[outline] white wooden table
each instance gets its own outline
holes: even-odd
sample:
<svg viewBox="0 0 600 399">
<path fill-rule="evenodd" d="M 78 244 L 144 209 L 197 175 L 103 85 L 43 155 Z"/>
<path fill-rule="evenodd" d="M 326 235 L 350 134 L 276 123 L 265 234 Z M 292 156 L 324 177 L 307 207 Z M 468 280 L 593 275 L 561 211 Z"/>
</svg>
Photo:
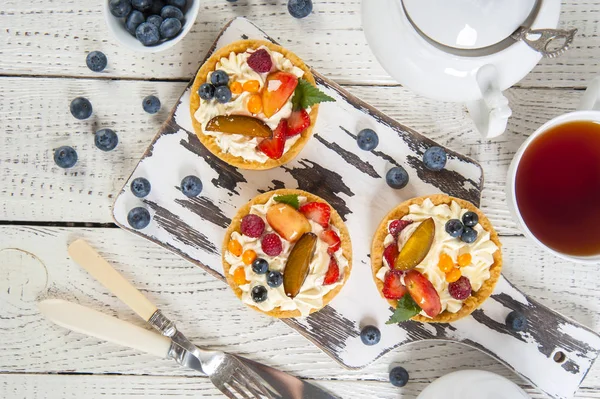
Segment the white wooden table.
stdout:
<svg viewBox="0 0 600 399">
<path fill-rule="evenodd" d="M 513 111 L 508 133 L 488 143 L 479 139 L 463 106 L 424 99 L 397 85 L 373 58 L 361 29 L 360 0 L 315 0 L 314 14 L 301 21 L 288 16 L 284 0 L 240 0 L 235 5 L 222 0 L 202 0 L 200 15 L 191 32 L 171 50 L 155 55 L 138 54 L 121 47 L 110 35 L 104 22 L 100 0 L 1 0 L 0 7 L 0 398 L 54 398 L 223 397 L 212 384 L 175 364 L 72 333 L 45 321 L 37 310 L 36 301 L 47 296 L 73 300 L 141 325 L 140 320 L 68 258 L 65 244 L 80 236 L 94 244 L 119 270 L 176 321 L 193 341 L 240 354 L 316 382 L 343 398 L 413 398 L 434 379 L 455 370 L 475 368 L 502 374 L 524 387 L 534 399 L 543 396 L 483 353 L 455 344 L 420 344 L 391 352 L 367 368 L 355 371 L 345 370 L 300 335 L 279 322 L 246 310 L 225 285 L 194 265 L 145 240 L 115 228 L 111 216 L 111 203 L 223 25 L 234 16 L 246 16 L 285 46 L 299 54 L 310 65 L 388 115 L 434 139 L 481 162 L 486 178 L 482 207 L 502 235 L 505 259 L 504 274 L 517 286 L 542 303 L 598 331 L 600 324 L 600 268 L 573 264 L 545 254 L 520 234 L 507 209 L 504 189 L 506 170 L 515 151 L 534 129 L 548 119 L 575 108 L 585 84 L 599 72 L 600 46 L 598 35 L 600 0 L 563 1 L 561 27 L 579 29 L 573 50 L 555 60 L 544 60 L 521 83 L 507 92 Z M 80 160 L 75 169 L 65 171 L 53 165 L 52 149 L 65 144 L 75 146 Z M 101 127 L 112 127 L 121 139 L 116 151 L 104 154 L 93 146 L 93 132 Z M 76 96 L 87 96 L 94 106 L 93 118 L 78 122 L 69 113 L 69 102 Z M 575 397 L 600 399 L 600 365 L 594 366 Z M 85 66 L 85 55 L 94 49 L 106 53 L 110 66 L 98 75 Z M 388 369 L 400 363 L 410 372 L 410 383 L 400 390 L 387 382 Z M 143 96 L 157 94 L 164 106 L 157 115 L 145 114 L 140 104 Z"/>
</svg>

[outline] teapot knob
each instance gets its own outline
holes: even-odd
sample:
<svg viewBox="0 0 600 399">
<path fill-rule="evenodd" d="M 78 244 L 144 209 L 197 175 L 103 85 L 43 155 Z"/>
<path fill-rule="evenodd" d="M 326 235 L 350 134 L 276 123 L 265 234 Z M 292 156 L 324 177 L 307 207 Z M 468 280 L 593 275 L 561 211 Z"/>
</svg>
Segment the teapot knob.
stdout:
<svg viewBox="0 0 600 399">
<path fill-rule="evenodd" d="M 522 40 L 532 49 L 542 54 L 543 57 L 548 58 L 554 58 L 559 56 L 568 50 L 574 39 L 577 29 L 566 30 L 556 29 L 530 29 L 525 27 L 521 27 L 514 32 L 511 36 L 516 41 Z M 560 47 L 554 49 L 550 49 L 549 46 L 554 40 L 562 40 L 564 41 Z"/>
</svg>

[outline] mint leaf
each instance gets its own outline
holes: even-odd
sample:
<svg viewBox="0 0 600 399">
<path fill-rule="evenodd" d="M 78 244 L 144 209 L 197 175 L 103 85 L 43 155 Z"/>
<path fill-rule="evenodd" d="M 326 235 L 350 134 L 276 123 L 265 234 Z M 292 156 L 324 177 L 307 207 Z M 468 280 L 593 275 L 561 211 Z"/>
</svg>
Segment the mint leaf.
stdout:
<svg viewBox="0 0 600 399">
<path fill-rule="evenodd" d="M 288 204 L 296 209 L 300 208 L 299 207 L 299 202 L 298 195 L 294 194 L 290 194 L 288 195 L 284 195 L 273 197 L 276 202 Z"/>
<path fill-rule="evenodd" d="M 335 99 L 327 95 L 314 86 L 304 79 L 299 79 L 298 84 L 294 92 L 294 95 L 292 99 L 293 109 L 295 111 L 305 109 L 313 105 L 323 102 L 334 102 Z"/>
<path fill-rule="evenodd" d="M 386 322 L 386 324 L 396 324 L 408 320 L 414 316 L 420 313 L 421 309 L 407 292 L 399 301 L 398 299 L 397 307 L 394 312 L 389 321 Z"/>
</svg>

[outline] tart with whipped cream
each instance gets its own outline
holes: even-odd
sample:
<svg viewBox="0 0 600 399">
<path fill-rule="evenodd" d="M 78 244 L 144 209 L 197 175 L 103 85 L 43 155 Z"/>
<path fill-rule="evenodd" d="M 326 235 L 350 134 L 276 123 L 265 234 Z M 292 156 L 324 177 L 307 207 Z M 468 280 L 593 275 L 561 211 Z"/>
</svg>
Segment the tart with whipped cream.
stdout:
<svg viewBox="0 0 600 399">
<path fill-rule="evenodd" d="M 411 199 L 399 205 L 386 216 L 378 227 L 372 243 L 371 256 L 373 277 L 382 296 L 387 299 L 395 310 L 389 323 L 396 323 L 410 319 L 421 322 L 433 322 L 448 323 L 469 315 L 490 296 L 501 272 L 502 263 L 501 246 L 496 232 L 484 214 L 470 202 L 445 195 L 433 195 Z"/>
<path fill-rule="evenodd" d="M 317 89 L 315 80 L 309 68 L 295 55 L 282 47 L 266 41 L 252 40 L 242 40 L 231 44 L 216 51 L 199 70 L 192 87 L 190 102 L 191 118 L 196 133 L 203 145 L 219 158 L 234 166 L 245 169 L 270 169 L 288 162 L 298 154 L 310 138 L 317 116 L 319 103 L 334 100 Z"/>
<path fill-rule="evenodd" d="M 222 260 L 227 281 L 243 303 L 268 315 L 279 318 L 301 317 L 317 311 L 325 306 L 338 294 L 350 275 L 352 258 L 350 238 L 344 222 L 336 211 L 325 201 L 319 197 L 300 190 L 281 189 L 261 194 L 240 209 L 226 232 L 223 244 Z"/>
</svg>

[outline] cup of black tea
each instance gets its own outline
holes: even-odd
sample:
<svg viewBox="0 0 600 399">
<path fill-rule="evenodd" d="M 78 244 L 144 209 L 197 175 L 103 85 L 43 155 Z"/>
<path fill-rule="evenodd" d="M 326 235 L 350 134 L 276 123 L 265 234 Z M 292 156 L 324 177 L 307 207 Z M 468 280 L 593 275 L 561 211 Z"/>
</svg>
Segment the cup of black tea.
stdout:
<svg viewBox="0 0 600 399">
<path fill-rule="evenodd" d="M 584 263 L 600 263 L 600 78 L 596 78 L 588 88 L 578 111 L 559 116 L 544 124 L 527 139 L 516 154 L 511 164 L 507 179 L 509 208 L 527 236 L 544 248 L 556 255 L 569 260 Z"/>
</svg>

